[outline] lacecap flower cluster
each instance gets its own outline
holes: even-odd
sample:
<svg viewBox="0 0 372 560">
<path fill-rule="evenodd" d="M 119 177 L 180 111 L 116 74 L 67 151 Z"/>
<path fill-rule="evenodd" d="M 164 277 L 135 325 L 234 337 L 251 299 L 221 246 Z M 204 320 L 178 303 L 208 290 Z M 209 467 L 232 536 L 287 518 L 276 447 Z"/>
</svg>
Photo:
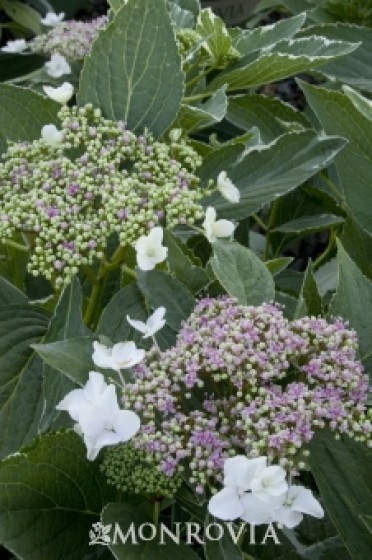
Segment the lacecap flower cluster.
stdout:
<svg viewBox="0 0 372 560">
<path fill-rule="evenodd" d="M 95 258 L 102 259 L 109 236 L 116 234 L 120 245 L 134 244 L 140 237 L 147 234 L 156 226 L 171 228 L 178 224 L 192 224 L 203 217 L 204 213 L 199 201 L 206 193 L 200 187 L 195 171 L 201 163 L 201 158 L 181 137 L 166 143 L 155 141 L 148 132 L 138 136 L 128 130 L 124 122 L 114 122 L 102 117 L 100 110 L 88 105 L 82 108 L 65 106 L 60 110 L 61 130 L 57 130 L 54 126 L 44 127 L 42 139 L 29 142 L 10 144 L 0 164 L 0 240 L 10 239 L 19 230 L 26 234 L 32 252 L 28 270 L 34 275 L 43 275 L 57 284 L 68 283 L 81 265 L 91 265 Z"/>
<path fill-rule="evenodd" d="M 46 33 L 39 35 L 29 42 L 29 46 L 32 52 L 49 55 L 58 53 L 63 55 L 70 60 L 82 60 L 90 52 L 92 45 L 100 30 L 106 26 L 107 22 L 107 17 L 103 16 L 88 22 L 70 20 L 65 22 L 61 22 Z"/>
<path fill-rule="evenodd" d="M 134 367 L 135 380 L 124 388 L 123 405 L 139 414 L 142 420 L 141 429 L 132 441 L 134 446 L 145 451 L 162 472 L 171 477 L 181 472 L 198 493 L 217 488 L 222 480 L 225 459 L 241 454 L 249 458 L 266 456 L 269 462 L 280 465 L 290 472 L 306 468 L 307 446 L 316 430 L 328 427 L 338 436 L 344 432 L 356 440 L 371 444 L 371 423 L 366 414 L 368 379 L 356 354 L 358 344 L 356 335 L 340 318 L 329 322 L 322 318 L 306 317 L 292 321 L 286 320 L 279 306 L 269 303 L 257 307 L 240 305 L 235 299 L 226 296 L 215 299 L 207 298 L 200 301 L 180 332 L 175 346 L 161 353 L 155 348 L 147 354 L 143 362 Z"/>
</svg>

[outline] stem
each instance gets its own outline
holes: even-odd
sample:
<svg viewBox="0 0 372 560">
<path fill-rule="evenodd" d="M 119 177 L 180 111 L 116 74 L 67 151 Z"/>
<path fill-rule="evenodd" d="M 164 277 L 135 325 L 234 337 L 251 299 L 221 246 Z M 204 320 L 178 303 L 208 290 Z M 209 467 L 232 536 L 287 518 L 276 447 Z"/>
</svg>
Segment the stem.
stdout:
<svg viewBox="0 0 372 560">
<path fill-rule="evenodd" d="M 93 285 L 92 289 L 87 308 L 84 315 L 84 323 L 85 323 L 88 328 L 89 326 L 90 328 L 93 317 L 97 301 L 100 294 L 101 283 L 100 279 L 96 279 L 98 280 Z"/>
<path fill-rule="evenodd" d="M 192 96 L 184 97 L 183 100 L 186 103 L 190 103 L 190 102 L 199 100 L 204 99 L 211 96 L 214 93 L 212 92 L 205 92 L 203 93 L 197 94 Z"/>
<path fill-rule="evenodd" d="M 155 499 L 157 500 L 154 501 L 153 518 L 153 522 L 155 526 L 158 526 L 160 513 L 160 500 Z"/>
<path fill-rule="evenodd" d="M 257 214 L 253 214 L 252 217 L 261 228 L 266 232 L 268 231 L 268 227 Z"/>
<path fill-rule="evenodd" d="M 136 278 L 136 274 L 132 269 L 125 265 L 122 268 L 124 273 L 126 273 L 133 278 Z"/>
<path fill-rule="evenodd" d="M 214 67 L 210 67 L 208 68 L 193 78 L 186 82 L 186 88 L 188 88 L 199 81 L 201 79 L 204 77 L 205 77 L 214 70 Z"/>
<path fill-rule="evenodd" d="M 316 259 L 313 266 L 314 270 L 316 270 L 327 260 L 334 248 L 336 243 L 336 233 L 335 229 L 332 228 L 330 234 L 329 241 L 326 248 L 322 254 Z"/>
<path fill-rule="evenodd" d="M 24 252 L 28 252 L 29 250 L 30 249 L 26 246 L 11 240 L 5 240 L 5 244 L 18 250 Z"/>
<path fill-rule="evenodd" d="M 329 178 L 325 172 L 321 170 L 320 175 L 321 177 L 324 182 L 336 197 L 337 198 L 341 200 L 341 207 L 345 210 L 347 210 L 347 205 L 346 207 L 344 196 L 343 194 Z"/>
</svg>

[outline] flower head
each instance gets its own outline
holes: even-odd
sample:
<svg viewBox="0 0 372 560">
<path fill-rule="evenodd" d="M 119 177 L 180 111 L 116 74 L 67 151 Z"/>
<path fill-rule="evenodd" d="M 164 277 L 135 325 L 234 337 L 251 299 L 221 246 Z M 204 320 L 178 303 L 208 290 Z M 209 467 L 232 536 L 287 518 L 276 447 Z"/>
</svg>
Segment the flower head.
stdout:
<svg viewBox="0 0 372 560">
<path fill-rule="evenodd" d="M 319 502 L 314 497 L 311 491 L 299 485 L 292 485 L 289 488 L 284 502 L 281 507 L 275 510 L 275 521 L 282 524 L 288 528 L 292 528 L 298 525 L 303 520 L 303 514 L 307 514 L 319 518 L 324 517 L 324 511 Z"/>
<path fill-rule="evenodd" d="M 61 12 L 62 13 L 57 14 L 53 12 L 48 12 L 45 17 L 40 20 L 42 24 L 49 27 L 53 27 L 57 25 L 62 22 L 65 16 L 65 13 Z"/>
<path fill-rule="evenodd" d="M 168 249 L 162 245 L 163 237 L 163 229 L 160 227 L 154 227 L 149 234 L 140 237 L 135 244 L 137 263 L 140 269 L 146 271 L 154 269 L 157 264 L 165 260 L 167 256 Z"/>
<path fill-rule="evenodd" d="M 47 86 L 43 86 L 44 91 L 48 97 L 62 104 L 66 103 L 70 100 L 74 93 L 74 86 L 68 82 L 64 82 L 61 86 L 57 87 Z"/>
<path fill-rule="evenodd" d="M 8 41 L 6 45 L 0 49 L 3 50 L 1 51 L 8 53 L 20 53 L 24 51 L 24 50 L 28 48 L 28 46 L 27 42 L 23 39 L 17 39 L 12 41 Z"/>
<path fill-rule="evenodd" d="M 130 368 L 139 363 L 144 359 L 145 351 L 137 348 L 133 341 L 115 344 L 111 349 L 102 344 L 97 342 L 93 343 L 94 350 L 92 358 L 94 363 L 99 367 L 111 369 L 119 372 L 123 369 Z"/>
<path fill-rule="evenodd" d="M 235 226 L 232 222 L 224 219 L 216 220 L 216 210 L 212 207 L 208 207 L 205 214 L 205 219 L 203 223 L 205 234 L 209 242 L 212 243 L 216 242 L 218 238 L 222 238 L 229 237 L 234 233 Z"/>
<path fill-rule="evenodd" d="M 164 327 L 166 322 L 164 317 L 165 317 L 166 310 L 164 307 L 160 307 L 147 319 L 146 323 L 141 321 L 131 319 L 127 314 L 127 320 L 130 325 L 137 330 L 143 334 L 143 338 L 151 337 Z"/>
<path fill-rule="evenodd" d="M 87 448 L 87 460 L 94 460 L 103 447 L 127 441 L 137 433 L 140 427 L 140 419 L 133 411 L 121 410 L 118 405 L 115 385 L 105 383 L 102 373 L 90 372 L 88 381 L 84 388 L 73 390 L 56 406 L 57 410 L 66 410 L 77 423 L 75 428 L 78 433 L 82 434 Z"/>
<path fill-rule="evenodd" d="M 42 138 L 44 142 L 51 146 L 57 146 L 61 144 L 64 138 L 63 133 L 59 130 L 57 128 L 54 124 L 51 124 L 43 126 L 41 133 Z"/>
<path fill-rule="evenodd" d="M 50 61 L 45 63 L 46 70 L 49 75 L 54 78 L 58 78 L 62 76 L 67 74 L 71 74 L 71 68 L 65 57 L 57 53 L 52 54 Z"/>
<path fill-rule="evenodd" d="M 227 176 L 227 174 L 225 171 L 221 171 L 217 178 L 217 187 L 220 192 L 225 199 L 232 203 L 238 203 L 240 200 L 240 191 L 232 182 Z"/>
</svg>

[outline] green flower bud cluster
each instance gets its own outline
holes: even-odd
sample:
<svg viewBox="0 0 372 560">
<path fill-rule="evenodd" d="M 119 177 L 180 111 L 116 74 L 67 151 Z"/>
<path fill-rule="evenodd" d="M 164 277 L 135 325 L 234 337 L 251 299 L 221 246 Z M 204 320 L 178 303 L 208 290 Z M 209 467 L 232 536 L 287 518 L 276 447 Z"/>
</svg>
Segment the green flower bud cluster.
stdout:
<svg viewBox="0 0 372 560">
<path fill-rule="evenodd" d="M 222 69 L 229 65 L 236 63 L 241 59 L 241 55 L 235 47 L 231 46 L 228 51 L 217 59 L 212 58 L 210 52 L 205 46 L 204 42 L 207 38 L 202 36 L 201 34 L 194 30 L 185 28 L 176 30 L 176 37 L 179 53 L 183 60 L 186 61 L 191 53 L 194 51 L 198 66 L 202 67 L 211 66 Z"/>
<path fill-rule="evenodd" d="M 67 284 L 82 265 L 91 265 L 95 259 L 102 259 L 108 238 L 116 233 L 121 246 L 134 243 L 142 235 L 146 235 L 156 225 L 171 228 L 178 224 L 192 224 L 203 217 L 204 213 L 199 201 L 206 193 L 201 190 L 195 171 L 201 163 L 201 158 L 182 137 L 167 144 L 155 141 L 149 133 L 137 136 L 127 129 L 124 122 L 113 122 L 102 117 L 100 110 L 88 105 L 84 107 L 63 107 L 59 114 L 63 139 L 60 143 L 49 144 L 44 139 L 10 145 L 0 164 L 0 240 L 10 239 L 18 230 L 26 233 L 32 252 L 29 263 L 29 271 L 36 276 L 41 274 L 58 285 Z"/>
<path fill-rule="evenodd" d="M 114 486 L 120 491 L 158 497 L 166 497 L 171 498 L 175 495 L 182 483 L 182 478 L 179 474 L 175 474 L 171 477 L 165 475 L 156 464 L 152 456 L 148 458 L 145 451 L 137 449 L 130 443 L 110 447 L 106 450 L 103 461 L 100 468 L 106 477 L 109 484 Z"/>
<path fill-rule="evenodd" d="M 107 20 L 107 16 L 103 16 L 94 20 L 86 22 L 71 20 L 58 24 L 46 33 L 39 35 L 28 44 L 33 52 L 49 55 L 52 54 L 60 54 L 71 60 L 82 60 L 91 51 L 92 45 L 100 30 L 106 26 Z"/>
</svg>

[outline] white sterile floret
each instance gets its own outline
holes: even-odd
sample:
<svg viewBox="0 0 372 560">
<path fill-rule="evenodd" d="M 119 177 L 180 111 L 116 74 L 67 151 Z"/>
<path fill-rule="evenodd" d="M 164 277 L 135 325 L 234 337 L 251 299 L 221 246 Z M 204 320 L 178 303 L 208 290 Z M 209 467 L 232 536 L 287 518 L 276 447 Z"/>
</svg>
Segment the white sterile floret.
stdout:
<svg viewBox="0 0 372 560">
<path fill-rule="evenodd" d="M 119 409 L 115 386 L 105 382 L 102 374 L 95 372 L 90 372 L 88 381 L 82 389 L 76 389 L 67 394 L 65 398 L 56 406 L 57 410 L 62 410 L 68 412 L 72 419 L 76 421 L 75 430 L 82 435 L 87 449 L 87 460 L 94 460 L 103 447 L 127 441 L 137 433 L 140 427 L 140 418 L 132 411 Z"/>
<path fill-rule="evenodd" d="M 238 203 L 240 200 L 240 191 L 232 182 L 227 176 L 227 174 L 225 171 L 221 171 L 217 178 L 217 187 L 220 192 L 225 199 L 232 203 Z"/>
<path fill-rule="evenodd" d="M 235 227 L 234 223 L 225 219 L 216 220 L 216 210 L 212 207 L 208 207 L 205 214 L 205 219 L 203 223 L 203 227 L 207 238 L 210 243 L 216 242 L 218 238 L 222 238 L 229 237 L 234 233 Z"/>
<path fill-rule="evenodd" d="M 57 53 L 56 53 L 51 56 L 51 60 L 45 63 L 46 70 L 49 75 L 54 78 L 58 78 L 66 74 L 71 74 L 71 68 L 65 57 Z"/>
<path fill-rule="evenodd" d="M 276 498 L 282 496 L 287 491 L 288 487 L 286 480 L 286 472 L 281 466 L 269 466 L 260 470 L 252 479 L 250 488 L 254 496 L 265 502 L 274 503 Z M 281 499 L 280 497 L 279 504 Z"/>
<path fill-rule="evenodd" d="M 135 343 L 131 341 L 127 342 L 115 344 L 111 349 L 98 342 L 93 342 L 94 351 L 92 357 L 94 363 L 99 367 L 111 369 L 119 372 L 123 369 L 131 368 L 133 366 L 141 362 L 145 356 L 145 350 L 137 348 Z"/>
<path fill-rule="evenodd" d="M 63 21 L 64 17 L 65 17 L 65 13 L 61 12 L 62 13 L 57 14 L 53 12 L 48 12 L 45 17 L 40 20 L 43 25 L 50 27 L 54 27 Z"/>
<path fill-rule="evenodd" d="M 18 40 L 8 41 L 7 43 L 3 48 L 2 46 L 1 50 L 6 53 L 20 53 L 24 51 L 24 50 L 28 48 L 27 42 L 23 39 L 16 39 Z"/>
<path fill-rule="evenodd" d="M 282 524 L 288 528 L 292 528 L 298 525 L 303 520 L 303 514 L 307 514 L 317 518 L 324 518 L 324 511 L 319 502 L 314 497 L 311 491 L 301 486 L 295 485 L 291 485 L 288 490 L 285 501 L 281 507 L 275 510 L 275 521 Z"/>
<path fill-rule="evenodd" d="M 49 124 L 44 126 L 43 127 L 41 133 L 42 138 L 44 142 L 52 146 L 56 146 L 60 145 L 64 138 L 63 133 L 59 130 L 57 128 L 54 124 Z"/>
<path fill-rule="evenodd" d="M 146 271 L 154 269 L 157 264 L 165 260 L 167 256 L 168 249 L 162 245 L 163 237 L 163 228 L 159 226 L 153 228 L 148 235 L 141 236 L 135 243 L 136 256 L 138 265 L 141 270 Z"/>
<path fill-rule="evenodd" d="M 143 334 L 143 338 L 147 338 L 151 337 L 164 327 L 165 323 L 165 318 L 166 309 L 163 307 L 159 307 L 147 320 L 146 322 L 131 319 L 128 315 L 126 317 L 129 324 L 134 328 Z"/>
<path fill-rule="evenodd" d="M 70 100 L 74 93 L 74 86 L 68 82 L 64 82 L 61 86 L 57 87 L 47 86 L 43 86 L 44 91 L 48 97 L 62 104 L 66 104 Z"/>
</svg>

